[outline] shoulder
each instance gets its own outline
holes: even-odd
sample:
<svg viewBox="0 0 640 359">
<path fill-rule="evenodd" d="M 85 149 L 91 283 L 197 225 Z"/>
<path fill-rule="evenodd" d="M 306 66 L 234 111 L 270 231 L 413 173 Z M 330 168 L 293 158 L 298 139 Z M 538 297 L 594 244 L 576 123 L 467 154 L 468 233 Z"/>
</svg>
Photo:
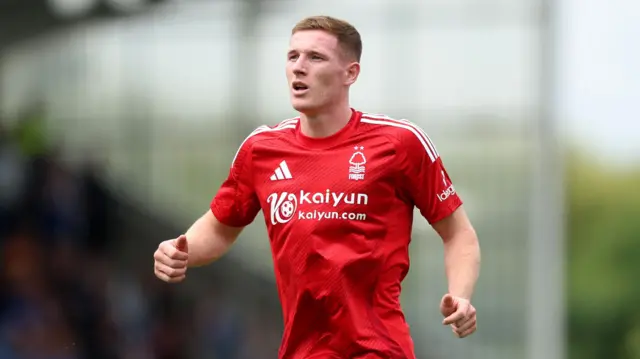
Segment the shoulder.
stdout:
<svg viewBox="0 0 640 359">
<path fill-rule="evenodd" d="M 299 121 L 299 117 L 295 117 L 284 120 L 275 125 L 262 125 L 253 130 L 244 140 L 240 147 L 250 147 L 257 142 L 269 139 L 277 138 L 285 135 L 289 135 L 294 134 L 297 125 Z"/>
<path fill-rule="evenodd" d="M 408 140 L 411 141 L 418 141 L 424 138 L 426 135 L 423 129 L 416 124 L 406 119 L 399 119 L 383 114 L 373 114 L 362 112 L 361 123 L 371 126 L 372 128 L 384 133 L 404 142 Z"/>
<path fill-rule="evenodd" d="M 439 156 L 434 144 L 422 127 L 406 119 L 398 119 L 382 114 L 373 114 L 362 112 L 361 122 L 386 135 L 395 143 L 399 150 L 409 153 L 426 153 L 433 163 Z"/>
<path fill-rule="evenodd" d="M 249 142 L 254 143 L 254 142 L 272 138 L 276 138 L 284 135 L 293 134 L 297 125 L 299 121 L 299 117 L 295 117 L 284 120 L 280 122 L 275 125 L 262 125 L 253 130 L 247 137 L 244 142 Z"/>
<path fill-rule="evenodd" d="M 281 121 L 275 125 L 262 125 L 253 130 L 241 143 L 235 156 L 233 162 L 235 162 L 240 155 L 250 152 L 255 144 L 267 140 L 279 138 L 283 136 L 292 135 L 295 133 L 295 129 L 299 121 L 299 116 Z"/>
</svg>

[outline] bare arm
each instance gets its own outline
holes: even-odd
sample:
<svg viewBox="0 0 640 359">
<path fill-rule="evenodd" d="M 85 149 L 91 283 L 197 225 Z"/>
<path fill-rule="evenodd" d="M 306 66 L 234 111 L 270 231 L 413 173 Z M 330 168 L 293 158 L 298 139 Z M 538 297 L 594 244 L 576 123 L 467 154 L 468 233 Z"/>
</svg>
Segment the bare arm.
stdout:
<svg viewBox="0 0 640 359">
<path fill-rule="evenodd" d="M 176 283 L 185 279 L 187 267 L 196 267 L 205 265 L 222 257 L 231 247 L 245 226 L 252 223 L 261 208 L 253 184 L 252 161 L 252 143 L 248 137 L 241 145 L 232 163 L 227 178 L 222 184 L 210 204 L 209 210 L 193 223 L 186 233 L 174 239 L 161 242 L 154 255 L 154 271 L 157 277 L 165 282 Z"/>
<path fill-rule="evenodd" d="M 473 294 L 476 283 L 479 276 L 481 256 L 478 239 L 475 231 L 469 220 L 468 216 L 462 207 L 460 207 L 446 218 L 433 224 L 433 227 L 443 240 L 444 247 L 446 274 L 448 279 L 449 293 L 452 295 L 470 300 Z"/>
<path fill-rule="evenodd" d="M 213 214 L 210 210 L 201 217 L 187 230 L 186 235 L 188 246 L 188 267 L 195 267 L 202 266 L 217 260 L 227 252 L 235 241 L 243 229 L 243 227 L 231 227 L 220 222 Z"/>
</svg>

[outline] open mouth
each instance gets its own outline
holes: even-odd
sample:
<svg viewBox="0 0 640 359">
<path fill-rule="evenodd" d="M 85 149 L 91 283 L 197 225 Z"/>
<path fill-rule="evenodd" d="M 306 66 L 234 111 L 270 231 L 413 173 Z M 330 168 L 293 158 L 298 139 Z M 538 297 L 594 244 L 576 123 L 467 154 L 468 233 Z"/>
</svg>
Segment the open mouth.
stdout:
<svg viewBox="0 0 640 359">
<path fill-rule="evenodd" d="M 300 93 L 305 91 L 308 90 L 308 86 L 305 84 L 299 81 L 295 81 L 294 83 L 293 81 L 292 87 L 294 91 L 295 92 Z"/>
</svg>

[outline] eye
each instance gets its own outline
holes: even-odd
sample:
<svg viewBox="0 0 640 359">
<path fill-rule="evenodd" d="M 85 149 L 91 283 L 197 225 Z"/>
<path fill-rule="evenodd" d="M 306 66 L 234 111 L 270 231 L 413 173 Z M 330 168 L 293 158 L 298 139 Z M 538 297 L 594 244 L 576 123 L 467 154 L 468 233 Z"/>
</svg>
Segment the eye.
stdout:
<svg viewBox="0 0 640 359">
<path fill-rule="evenodd" d="M 312 60 L 317 61 L 323 60 L 324 59 L 320 56 L 316 54 L 312 54 L 310 57 Z"/>
<path fill-rule="evenodd" d="M 288 60 L 291 61 L 295 61 L 300 56 L 297 54 L 289 54 L 288 56 Z"/>
</svg>

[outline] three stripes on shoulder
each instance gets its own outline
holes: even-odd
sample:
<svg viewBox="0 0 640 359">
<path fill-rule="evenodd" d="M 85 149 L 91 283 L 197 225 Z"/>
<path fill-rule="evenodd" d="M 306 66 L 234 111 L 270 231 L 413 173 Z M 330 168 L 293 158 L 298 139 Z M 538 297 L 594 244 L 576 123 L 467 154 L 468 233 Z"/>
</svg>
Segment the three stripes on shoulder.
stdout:
<svg viewBox="0 0 640 359">
<path fill-rule="evenodd" d="M 424 148 L 430 158 L 431 162 L 435 162 L 439 156 L 439 154 L 435 146 L 427 134 L 417 125 L 405 119 L 397 120 L 384 115 L 363 113 L 361 120 L 362 123 L 364 123 L 401 128 L 409 131 L 415 135 Z"/>
<path fill-rule="evenodd" d="M 437 149 L 427 134 L 417 125 L 405 119 L 397 120 L 384 115 L 363 113 L 360 121 L 363 123 L 401 128 L 409 131 L 415 135 L 424 148 L 432 162 L 435 162 L 439 156 Z M 279 131 L 285 129 L 295 129 L 300 118 L 294 118 L 283 121 L 274 127 L 260 126 L 255 130 L 245 139 L 236 153 L 232 162 L 234 163 L 239 152 L 246 141 L 253 136 L 265 132 Z M 291 175 L 285 162 L 283 161 L 271 177 L 272 180 L 292 179 Z"/>
</svg>

